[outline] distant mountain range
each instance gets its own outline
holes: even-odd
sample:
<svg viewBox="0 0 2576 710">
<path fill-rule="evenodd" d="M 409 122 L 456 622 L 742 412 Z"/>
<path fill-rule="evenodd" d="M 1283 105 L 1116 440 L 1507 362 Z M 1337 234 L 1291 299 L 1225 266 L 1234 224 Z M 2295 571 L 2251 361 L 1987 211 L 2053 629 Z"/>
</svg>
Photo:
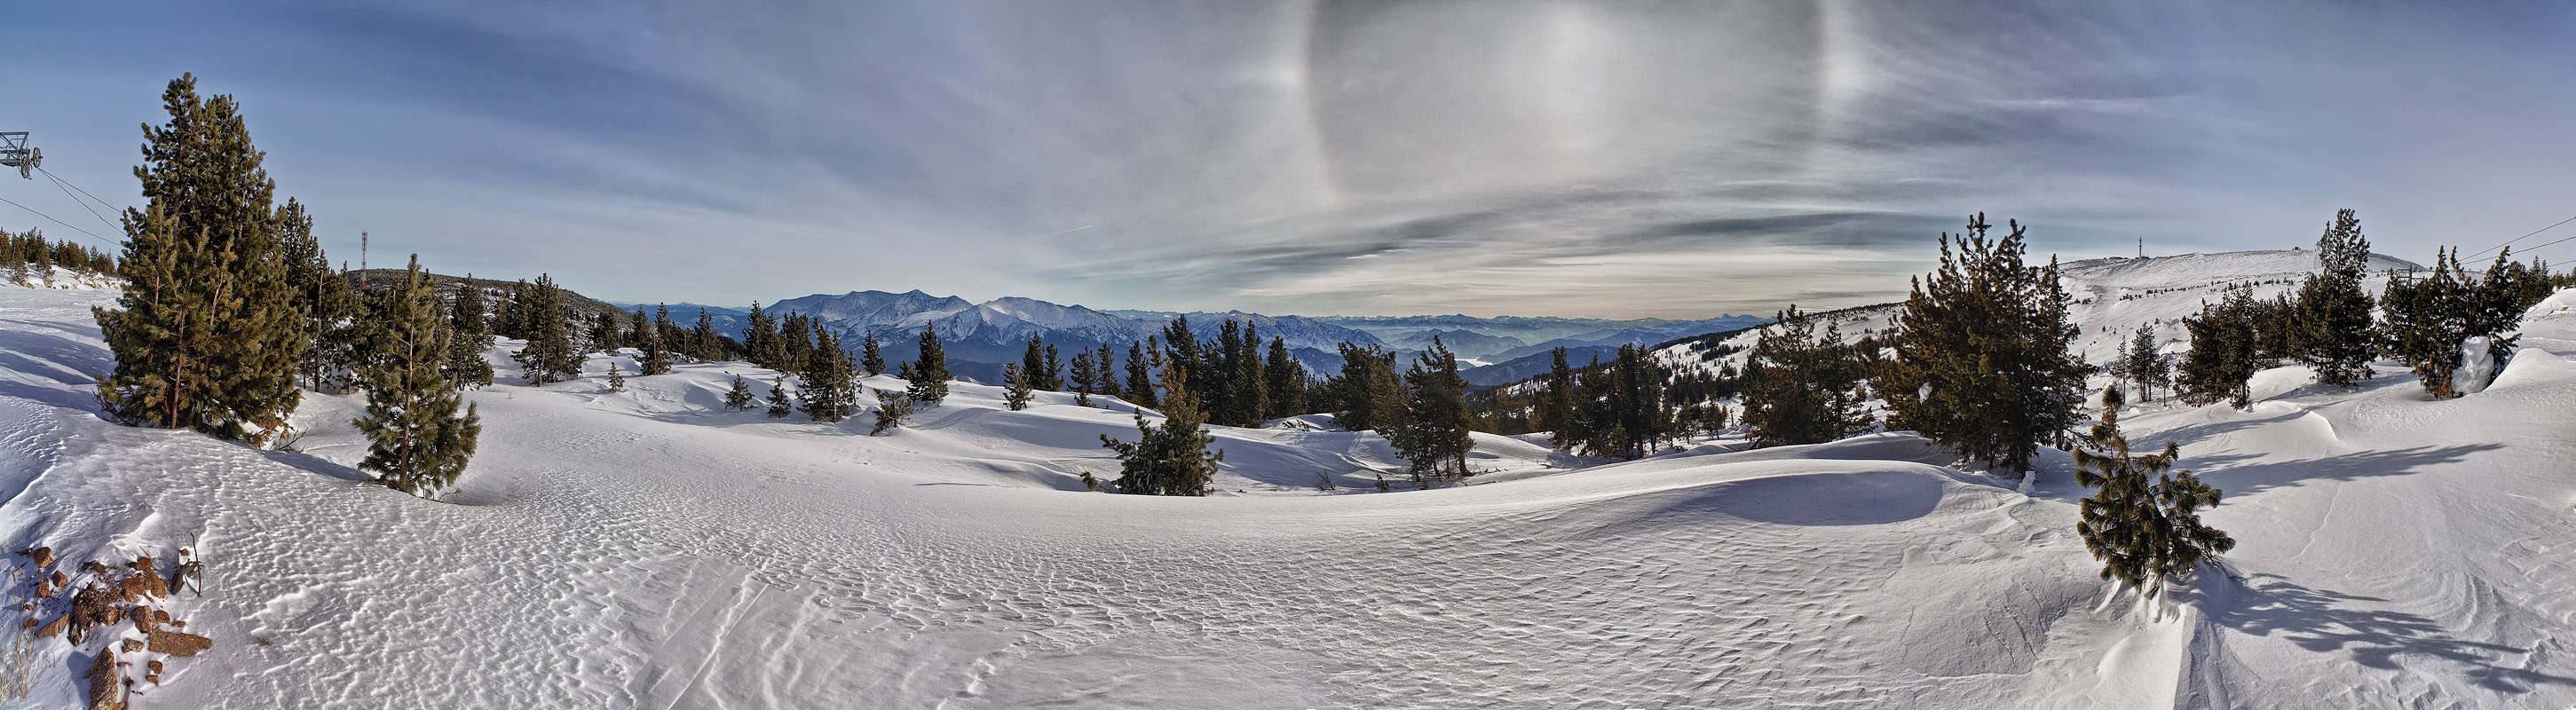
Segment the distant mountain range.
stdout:
<svg viewBox="0 0 2576 710">
<path fill-rule="evenodd" d="M 1193 312 L 1098 309 L 1009 296 L 980 303 L 916 290 L 905 292 L 863 291 L 795 297 L 763 306 L 771 314 L 798 312 L 812 317 L 855 349 L 863 335 L 874 332 L 890 361 L 917 358 L 917 341 L 924 328 L 938 328 L 954 373 L 971 381 L 998 382 L 1003 364 L 1019 360 L 1032 334 L 1057 347 L 1068 367 L 1076 350 L 1108 345 L 1123 359 L 1128 344 L 1159 334 L 1171 320 L 1186 315 L 1199 338 L 1212 338 L 1226 320 L 1247 323 L 1260 338 L 1282 338 L 1293 354 L 1317 376 L 1339 370 L 1339 344 L 1378 345 L 1404 354 L 1427 348 L 1434 336 L 1463 359 L 1494 363 L 1536 357 L 1544 371 L 1549 350 L 1562 346 L 1582 353 L 1577 359 L 1628 344 L 1647 345 L 1695 334 L 1735 329 L 1768 321 L 1762 317 L 1731 315 L 1693 321 L 1654 319 L 1616 320 L 1518 316 L 1480 317 L 1461 315 L 1388 317 L 1266 315 L 1239 311 Z M 747 326 L 748 308 L 668 303 L 672 318 L 685 326 L 705 311 L 723 334 L 738 338 Z M 1490 365 L 1467 369 L 1468 380 L 1481 384 L 1527 365 L 1507 368 Z M 631 312 L 635 304 L 616 304 Z"/>
</svg>

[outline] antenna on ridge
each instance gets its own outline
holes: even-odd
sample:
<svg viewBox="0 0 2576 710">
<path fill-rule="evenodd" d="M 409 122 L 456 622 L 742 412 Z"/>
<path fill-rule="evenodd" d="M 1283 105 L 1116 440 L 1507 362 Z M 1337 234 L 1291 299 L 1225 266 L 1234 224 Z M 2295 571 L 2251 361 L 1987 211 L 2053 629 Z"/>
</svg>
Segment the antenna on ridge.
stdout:
<svg viewBox="0 0 2576 710">
<path fill-rule="evenodd" d="M 29 133 L 24 131 L 13 131 L 0 133 L 0 166 L 17 167 L 23 179 L 32 179 L 33 172 L 41 166 L 41 149 L 27 146 Z"/>
</svg>

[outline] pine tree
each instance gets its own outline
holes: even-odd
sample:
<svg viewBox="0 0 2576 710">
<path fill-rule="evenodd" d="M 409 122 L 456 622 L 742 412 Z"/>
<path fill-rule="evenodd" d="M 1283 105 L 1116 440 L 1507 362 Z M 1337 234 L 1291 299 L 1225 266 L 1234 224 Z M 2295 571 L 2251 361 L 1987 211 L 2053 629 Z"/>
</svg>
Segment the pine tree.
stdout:
<svg viewBox="0 0 2576 710">
<path fill-rule="evenodd" d="M 404 277 L 381 300 L 382 307 L 372 314 L 369 344 L 374 356 L 357 372 L 369 399 L 364 415 L 353 422 L 369 442 L 369 450 L 359 467 L 380 473 L 388 487 L 417 495 L 427 495 L 452 483 L 465 468 L 474 451 L 480 430 L 479 414 L 468 404 L 461 415 L 457 411 L 462 401 L 459 388 L 446 379 L 445 370 L 451 347 L 447 320 L 415 254 Z"/>
<path fill-rule="evenodd" d="M 1410 471 L 1418 488 L 1427 488 L 1440 481 L 1464 479 L 1468 474 L 1465 457 L 1474 444 L 1469 432 L 1465 382 L 1459 374 L 1456 359 L 1436 335 L 1430 347 L 1418 354 L 1404 381 L 1405 422 L 1388 436 L 1396 451 L 1411 462 Z"/>
<path fill-rule="evenodd" d="M 1032 393 L 1032 379 L 1027 370 L 1017 363 L 1006 363 L 1004 369 L 1006 404 L 1008 410 L 1017 411 L 1026 409 Z"/>
<path fill-rule="evenodd" d="M 2152 580 L 2188 580 L 2202 560 L 2231 549 L 2235 542 L 2226 534 L 2201 522 L 2197 511 L 2217 504 L 2221 493 L 2186 471 L 2165 475 L 2178 456 L 2178 445 L 2169 442 L 2161 454 L 2134 455 L 2116 425 L 2121 398 L 2115 389 L 2105 396 L 2103 417 L 2088 437 L 2089 449 L 2075 451 L 2078 483 L 2101 489 L 2082 501 L 2078 530 L 2096 559 L 2105 563 L 2101 576 L 2135 587 Z"/>
<path fill-rule="evenodd" d="M 948 382 L 952 378 L 947 368 L 943 348 L 934 327 L 926 326 L 919 340 L 919 358 L 911 366 L 912 370 L 908 392 L 915 402 L 928 405 L 937 405 L 948 395 Z"/>
<path fill-rule="evenodd" d="M 2342 209 L 2329 225 L 2318 243 L 2322 272 L 2308 278 L 2300 289 L 2290 335 L 2296 356 L 2314 370 L 2318 383 L 2341 387 L 2350 387 L 2371 375 L 2369 364 L 2377 352 L 2372 325 L 2374 302 L 2362 286 L 2370 245 L 2361 232 L 2353 209 Z"/>
<path fill-rule="evenodd" d="M 891 430 L 902 426 L 904 420 L 914 411 L 915 403 L 909 393 L 892 390 L 879 390 L 875 391 L 879 404 L 874 410 L 875 420 L 871 430 L 871 436 L 882 435 Z"/>
<path fill-rule="evenodd" d="M 811 353 L 815 329 L 811 318 L 792 311 L 782 319 L 782 331 L 781 344 L 784 357 L 782 365 L 791 367 L 804 362 Z"/>
<path fill-rule="evenodd" d="M 618 320 L 622 313 L 613 309 L 594 314 L 594 321 L 591 330 L 591 345 L 593 351 L 612 355 L 624 347 L 625 329 L 619 325 Z"/>
<path fill-rule="evenodd" d="M 692 348 L 691 357 L 701 362 L 714 362 L 724 360 L 725 354 L 722 336 L 716 331 L 712 315 L 702 307 L 689 335 Z"/>
<path fill-rule="evenodd" d="M 852 414 L 856 406 L 853 366 L 849 355 L 840 348 L 838 338 L 825 331 L 799 375 L 800 385 L 798 392 L 805 413 L 816 422 L 839 422 Z"/>
<path fill-rule="evenodd" d="M 784 380 L 785 374 L 774 375 L 773 385 L 766 398 L 767 404 L 766 414 L 771 418 L 784 418 L 794 410 L 787 394 L 787 388 Z"/>
<path fill-rule="evenodd" d="M 607 370 L 606 384 L 610 392 L 623 392 L 625 388 L 625 378 L 622 373 L 622 369 L 613 358 L 606 360 Z"/>
<path fill-rule="evenodd" d="M 1958 238 L 1941 235 L 1941 263 L 1935 272 L 1916 281 L 1895 326 L 1895 361 L 1885 368 L 1878 389 L 1904 424 L 1971 459 L 2025 473 L 2040 444 L 2074 428 L 2078 420 L 2087 376 L 2092 370 L 2069 347 L 2081 330 L 2066 315 L 2072 297 L 2063 289 L 2053 257 L 2045 267 L 2025 264 L 2025 228 L 2012 220 L 2005 238 L 1990 241 L 1984 215 L 1977 214 Z M 1755 422 L 1754 412 L 1747 411 L 1747 424 Z"/>
<path fill-rule="evenodd" d="M 1261 351 L 1261 345 L 1255 324 L 1246 321 L 1242 333 L 1227 356 L 1229 367 L 1227 385 L 1231 391 L 1227 399 L 1236 418 L 1231 422 L 1235 426 L 1258 427 L 1264 424 L 1270 406 L 1267 400 L 1269 382 Z"/>
<path fill-rule="evenodd" d="M 1162 376 L 1166 370 L 1179 372 L 1187 378 L 1186 389 L 1193 393 L 1193 403 L 1202 412 L 1212 411 L 1206 398 L 1210 389 L 1201 345 L 1189 325 L 1187 315 L 1181 315 L 1165 325 L 1162 335 L 1161 367 L 1155 367 L 1155 375 Z"/>
<path fill-rule="evenodd" d="M 1147 346 L 1153 342 L 1150 336 L 1145 344 L 1131 343 L 1126 364 L 1126 377 L 1120 396 L 1131 404 L 1146 408 L 1159 408 L 1160 402 L 1147 360 Z M 1159 352 L 1159 348 L 1154 348 L 1154 352 Z"/>
<path fill-rule="evenodd" d="M 1580 443 L 1591 439 L 1590 433 L 1584 429 L 1582 418 L 1577 416 L 1576 398 L 1581 394 L 1568 360 L 1566 348 L 1560 346 L 1552 350 L 1552 365 L 1538 409 L 1538 425 L 1550 433 L 1552 445 L 1558 449 L 1571 450 Z"/>
<path fill-rule="evenodd" d="M 2158 350 L 2158 344 L 2154 335 L 2154 327 L 2151 323 L 2141 325 L 2135 332 L 2128 348 L 2123 357 L 2122 375 L 2141 390 L 2140 401 L 2152 401 L 2155 390 L 2167 387 L 2170 376 L 2170 366 Z"/>
<path fill-rule="evenodd" d="M 493 367 L 482 355 L 492 342 L 482 294 L 469 275 L 450 301 L 449 326 L 452 335 L 447 367 L 449 378 L 464 388 L 492 385 L 494 375 Z"/>
<path fill-rule="evenodd" d="M 530 319 L 527 346 L 511 355 L 523 366 L 530 384 L 539 385 L 578 377 L 581 357 L 571 340 L 570 313 L 560 291 L 548 275 L 541 275 L 531 286 L 529 302 L 522 307 Z"/>
<path fill-rule="evenodd" d="M 525 314 L 527 305 L 532 299 L 530 285 L 524 278 L 515 282 L 502 302 L 494 319 L 494 332 L 504 338 L 526 339 L 531 321 Z"/>
<path fill-rule="evenodd" d="M 1295 359 L 1281 337 L 1274 337 L 1270 343 L 1264 368 L 1267 379 L 1265 400 L 1269 409 L 1266 418 L 1283 418 L 1306 413 L 1305 386 L 1307 377 L 1303 365 Z"/>
<path fill-rule="evenodd" d="M 863 345 L 861 359 L 861 365 L 866 373 L 871 376 L 884 374 L 886 369 L 886 361 L 883 355 L 879 341 L 873 336 L 873 331 L 869 330 L 863 334 Z"/>
<path fill-rule="evenodd" d="M 631 315 L 631 327 L 621 340 L 628 347 L 634 347 L 641 351 L 654 341 L 654 331 L 648 316 L 639 304 Z M 639 358 L 639 367 L 643 365 L 643 360 Z M 654 374 L 648 371 L 643 374 Z"/>
<path fill-rule="evenodd" d="M 1837 328 L 1829 323 L 1821 334 L 1816 331 L 1813 317 L 1791 306 L 1761 330 L 1745 368 L 1743 423 L 1756 447 L 1829 442 L 1866 431 L 1870 423 L 1858 391 L 1859 375 L 1852 363 L 1851 348 L 1843 342 Z"/>
<path fill-rule="evenodd" d="M 775 368 L 783 354 L 779 342 L 779 332 L 774 318 L 763 310 L 756 300 L 748 313 L 742 342 L 746 358 L 751 362 L 762 367 Z M 868 374 L 876 374 L 871 369 Z"/>
<path fill-rule="evenodd" d="M 1093 359 L 1094 363 L 1094 379 L 1091 392 L 1096 395 L 1116 396 L 1120 388 L 1119 374 L 1116 368 L 1115 352 L 1111 345 L 1105 342 L 1097 346 Z"/>
<path fill-rule="evenodd" d="M 1091 395 L 1097 387 L 1097 369 L 1093 363 L 1092 355 L 1088 349 L 1078 351 L 1073 360 L 1071 371 L 1071 389 L 1075 395 L 1075 403 L 1079 406 L 1091 406 Z"/>
<path fill-rule="evenodd" d="M 2257 307 L 2249 286 L 2229 288 L 2218 304 L 2204 304 L 2200 315 L 2184 319 L 2184 324 L 2191 337 L 2192 347 L 2176 370 L 2175 384 L 2184 402 L 2197 406 L 2226 401 L 2239 410 L 2251 407 L 2248 383 L 2259 366 L 2255 323 Z"/>
<path fill-rule="evenodd" d="M 1633 345 L 1622 345 L 1614 362 L 1614 395 L 1610 408 L 1621 436 L 1614 442 L 1619 448 L 1614 454 L 1633 459 L 1644 456 L 1666 439 L 1674 438 L 1676 431 L 1676 417 L 1663 396 L 1663 384 L 1668 375 L 1647 355 L 1643 348 Z"/>
<path fill-rule="evenodd" d="M 637 346 L 640 352 L 638 363 L 642 376 L 668 374 L 673 367 L 670 341 L 665 337 L 670 328 L 667 306 L 659 306 L 653 319 L 648 322 L 643 319 L 640 306 L 637 313 Z"/>
<path fill-rule="evenodd" d="M 1050 343 L 1044 348 L 1043 369 L 1033 375 L 1033 384 L 1044 386 L 1039 388 L 1048 391 L 1062 391 L 1065 387 L 1065 380 L 1057 348 Z"/>
<path fill-rule="evenodd" d="M 1344 365 L 1333 383 L 1338 408 L 1335 415 L 1335 425 L 1351 431 L 1375 430 L 1382 433 L 1392 431 L 1401 424 L 1403 416 L 1401 382 L 1394 370 L 1394 354 L 1377 345 L 1360 346 L 1345 342 L 1339 346 Z"/>
<path fill-rule="evenodd" d="M 2387 315 L 2383 330 L 2384 346 L 2391 355 L 2408 365 L 2428 394 L 2440 399 L 2459 396 L 2453 378 L 2461 362 L 2460 343 L 2469 333 L 2471 311 L 2475 310 L 2476 292 L 2461 269 L 2454 253 L 2446 249 L 2437 254 L 2434 271 L 2424 277 L 2409 279 L 2393 276 L 2383 289 L 2382 301 Z"/>
<path fill-rule="evenodd" d="M 122 423 L 193 429 L 263 447 L 283 432 L 301 394 L 294 384 L 296 366 L 311 343 L 301 299 L 294 292 L 284 251 L 280 249 L 281 212 L 272 208 L 274 189 L 231 96 L 198 97 L 193 74 L 171 81 L 163 98 L 171 121 L 158 128 L 145 126 L 144 165 L 135 168 L 148 207 L 124 213 L 125 248 L 117 270 L 126 283 L 115 308 L 92 309 L 115 361 L 113 372 L 101 377 L 99 400 L 109 415 Z"/>
<path fill-rule="evenodd" d="M 1029 339 L 1019 369 L 1032 389 L 1053 391 L 1058 388 L 1049 386 L 1055 383 L 1050 371 L 1052 347 L 1043 344 L 1037 335 L 1032 334 Z"/>
<path fill-rule="evenodd" d="M 310 345 L 298 361 L 297 372 L 306 386 L 319 391 L 337 391 L 350 383 L 351 358 L 358 325 L 352 322 L 357 300 L 346 278 L 330 267 L 329 261 L 312 233 L 312 219 L 300 202 L 291 197 L 279 213 L 281 258 L 286 264 L 288 286 L 304 316 L 300 324 Z"/>
<path fill-rule="evenodd" d="M 733 376 L 730 388 L 723 401 L 727 409 L 739 411 L 749 409 L 756 398 L 746 380 L 738 374 Z"/>
<path fill-rule="evenodd" d="M 1121 478 L 1111 483 L 1118 493 L 1181 496 L 1204 496 L 1209 492 L 1214 474 L 1223 458 L 1223 451 L 1209 452 L 1214 437 L 1202 430 L 1204 422 L 1188 388 L 1188 377 L 1176 360 L 1169 360 L 1161 375 L 1164 420 L 1158 426 L 1149 422 L 1141 411 L 1133 414 L 1140 434 L 1136 442 L 1121 441 L 1102 434 L 1103 447 L 1113 450 L 1121 463 Z"/>
</svg>

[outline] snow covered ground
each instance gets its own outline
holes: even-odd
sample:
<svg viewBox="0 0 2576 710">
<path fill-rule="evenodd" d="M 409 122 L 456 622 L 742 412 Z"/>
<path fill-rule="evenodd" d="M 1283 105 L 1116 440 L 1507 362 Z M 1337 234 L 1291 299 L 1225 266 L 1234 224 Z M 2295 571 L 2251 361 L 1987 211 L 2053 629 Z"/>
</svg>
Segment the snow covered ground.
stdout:
<svg viewBox="0 0 2576 710">
<path fill-rule="evenodd" d="M 2108 598 L 2074 529 L 2076 488 L 2062 453 L 2049 457 L 2029 494 L 1941 467 L 1947 457 L 1902 434 L 1732 454 L 1712 448 L 1590 469 L 1523 439 L 1479 436 L 1476 467 L 1503 475 L 1466 488 L 1377 493 L 1373 475 L 1399 467 L 1382 439 L 1293 418 L 1259 430 L 1214 428 L 1228 457 L 1219 497 L 1176 500 L 1080 492 L 1079 472 L 1113 473 L 1096 435 L 1134 436 L 1128 416 L 1046 395 L 1029 411 L 1004 411 L 993 388 L 964 384 L 897 435 L 866 437 L 866 416 L 836 426 L 720 409 L 730 372 L 747 375 L 764 394 L 769 373 L 737 363 L 688 366 L 606 393 L 598 358 L 583 379 L 536 388 L 504 384 L 471 393 L 486 421 L 481 450 L 459 488 L 438 503 L 360 483 L 355 397 L 307 396 L 300 453 L 259 452 L 181 432 L 118 427 L 92 415 L 90 376 L 109 365 L 87 308 L 112 299 L 108 291 L 0 288 L 0 516 L 10 550 L 41 543 L 74 560 L 166 553 L 196 533 L 209 566 L 206 593 L 171 605 L 217 648 L 180 660 L 139 706 L 243 708 L 1194 707 L 2568 707 L 2576 699 L 2576 294 L 2537 308 L 2513 365 L 2487 393 L 2433 403 L 2404 376 L 2379 377 L 2358 393 L 2315 390 L 2296 369 L 2265 373 L 2256 410 L 2157 408 L 2131 418 L 2132 440 L 2184 442 L 2185 463 L 2228 494 L 2209 519 L 2242 542 L 2228 560 L 2246 582 L 2211 581 L 2167 606 Z M 80 706 L 74 678 L 103 640 L 75 650 L 51 638 L 39 646 L 33 695 L 6 708 Z"/>
</svg>

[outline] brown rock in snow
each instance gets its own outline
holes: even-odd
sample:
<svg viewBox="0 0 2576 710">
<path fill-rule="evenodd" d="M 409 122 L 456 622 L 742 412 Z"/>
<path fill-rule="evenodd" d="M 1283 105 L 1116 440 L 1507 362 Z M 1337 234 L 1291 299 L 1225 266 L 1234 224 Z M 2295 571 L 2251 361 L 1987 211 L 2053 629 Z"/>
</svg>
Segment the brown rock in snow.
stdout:
<svg viewBox="0 0 2576 710">
<path fill-rule="evenodd" d="M 191 656 L 199 651 L 211 648 L 211 638 L 165 629 L 151 631 L 149 650 L 174 656 Z"/>
<path fill-rule="evenodd" d="M 91 703 L 89 710 L 124 710 L 127 706 L 123 696 L 123 690 L 115 652 L 103 651 L 95 659 L 85 674 Z"/>
</svg>

